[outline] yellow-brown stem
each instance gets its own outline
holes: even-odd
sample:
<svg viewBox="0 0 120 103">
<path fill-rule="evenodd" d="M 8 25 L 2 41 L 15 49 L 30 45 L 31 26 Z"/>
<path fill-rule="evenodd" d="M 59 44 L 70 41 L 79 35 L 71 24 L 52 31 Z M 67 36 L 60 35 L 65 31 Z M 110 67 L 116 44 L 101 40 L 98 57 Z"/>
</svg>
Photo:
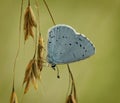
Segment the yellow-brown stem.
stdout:
<svg viewBox="0 0 120 103">
<path fill-rule="evenodd" d="M 56 24 L 52 15 L 52 13 L 51 13 L 47 3 L 45 0 L 43 0 L 44 3 L 48 11 L 51 18 L 54 25 L 56 25 Z"/>
<path fill-rule="evenodd" d="M 74 91 L 75 100 L 76 98 L 77 100 L 76 93 L 76 89 L 74 79 L 72 73 L 70 69 L 69 64 L 67 64 L 68 69 L 72 82 L 71 93 L 70 92 L 71 96 Z"/>
</svg>

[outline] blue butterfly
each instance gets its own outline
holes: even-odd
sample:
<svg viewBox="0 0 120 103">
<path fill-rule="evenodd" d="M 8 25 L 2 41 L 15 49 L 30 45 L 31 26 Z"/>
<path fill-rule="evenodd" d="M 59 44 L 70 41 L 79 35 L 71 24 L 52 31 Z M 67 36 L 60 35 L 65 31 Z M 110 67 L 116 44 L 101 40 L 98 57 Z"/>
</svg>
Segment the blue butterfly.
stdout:
<svg viewBox="0 0 120 103">
<path fill-rule="evenodd" d="M 56 25 L 50 28 L 48 32 L 48 36 L 47 49 L 47 59 L 48 63 L 50 63 L 53 68 L 57 65 L 55 64 L 66 64 L 82 60 L 87 58 L 93 55 L 94 53 L 95 55 L 95 48 L 93 44 L 89 39 L 85 37 L 85 35 L 78 33 L 71 27 L 67 25 L 63 24 L 59 24 L 57 25 Z"/>
</svg>

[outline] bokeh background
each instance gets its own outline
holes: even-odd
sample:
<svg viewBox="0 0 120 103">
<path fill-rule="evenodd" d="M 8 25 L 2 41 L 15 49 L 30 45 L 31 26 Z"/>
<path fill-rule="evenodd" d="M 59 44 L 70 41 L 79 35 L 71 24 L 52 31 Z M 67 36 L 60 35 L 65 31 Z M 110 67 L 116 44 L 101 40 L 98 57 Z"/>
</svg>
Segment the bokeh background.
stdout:
<svg viewBox="0 0 120 103">
<path fill-rule="evenodd" d="M 85 34 L 94 44 L 96 48 L 96 54 L 88 59 L 78 62 L 70 64 L 70 66 L 74 76 L 77 90 L 78 99 L 79 103 L 120 103 L 120 60 L 119 62 L 120 53 L 120 0 L 46 0 L 57 24 L 58 23 L 61 23 L 70 25 L 74 28 L 81 33 Z M 58 66 L 60 70 L 60 74 L 61 78 L 57 79 L 55 71 L 45 65 L 43 70 L 41 74 L 42 78 L 40 83 L 39 81 L 39 87 L 36 92 L 32 86 L 27 94 L 23 96 L 23 90 L 22 83 L 24 76 L 25 68 L 29 60 L 32 58 L 34 50 L 34 43 L 31 37 L 24 46 L 23 39 L 24 35 L 22 35 L 21 40 L 21 46 L 19 56 L 17 60 L 16 69 L 15 89 L 18 97 L 19 103 L 65 103 L 65 99 L 66 99 L 69 81 L 69 77 L 66 65 L 62 65 Z M 21 0 L 1 0 L 0 3 L 0 103 L 9 103 L 12 86 L 13 65 L 16 53 L 18 46 L 18 37 L 19 32 L 18 30 L 19 26 L 20 8 Z M 47 30 L 53 25 L 47 10 L 44 5 L 42 0 L 39 0 L 40 4 L 41 30 L 44 40 L 45 46 L 47 41 Z M 32 2 L 33 9 L 35 10 L 34 0 Z M 27 0 L 24 0 L 24 8 L 25 6 Z"/>
</svg>

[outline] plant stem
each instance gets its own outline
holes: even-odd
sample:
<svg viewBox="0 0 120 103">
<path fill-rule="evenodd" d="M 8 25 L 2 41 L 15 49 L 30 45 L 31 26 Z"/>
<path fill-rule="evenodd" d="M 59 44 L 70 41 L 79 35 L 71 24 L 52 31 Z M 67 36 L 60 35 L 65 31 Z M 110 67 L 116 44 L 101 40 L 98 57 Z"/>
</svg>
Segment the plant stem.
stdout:
<svg viewBox="0 0 120 103">
<path fill-rule="evenodd" d="M 70 69 L 69 64 L 67 64 L 68 70 L 72 81 L 72 85 L 70 94 L 72 94 L 74 91 L 74 95 L 76 99 L 76 89 L 74 79 L 73 75 Z"/>
<path fill-rule="evenodd" d="M 54 25 L 56 25 L 54 19 L 52 15 L 52 13 L 51 13 L 46 1 L 44 0 L 43 1 L 48 11 L 51 18 Z"/>
</svg>

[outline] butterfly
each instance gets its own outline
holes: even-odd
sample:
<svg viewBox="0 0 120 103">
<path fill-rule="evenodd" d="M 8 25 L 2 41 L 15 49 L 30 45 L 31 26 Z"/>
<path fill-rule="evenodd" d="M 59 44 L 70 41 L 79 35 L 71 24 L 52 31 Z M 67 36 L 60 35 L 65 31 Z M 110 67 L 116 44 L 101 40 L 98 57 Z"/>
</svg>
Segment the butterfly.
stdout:
<svg viewBox="0 0 120 103">
<path fill-rule="evenodd" d="M 71 26 L 63 24 L 59 24 L 57 25 L 56 25 L 52 27 L 48 30 L 48 34 L 47 51 L 47 59 L 48 63 L 50 63 L 53 68 L 57 65 L 55 64 L 66 64 L 82 60 L 87 58 L 93 55 L 94 53 L 95 55 L 95 48 L 92 42 L 84 35 L 77 32 L 76 31 L 76 30 L 71 27 Z"/>
</svg>

